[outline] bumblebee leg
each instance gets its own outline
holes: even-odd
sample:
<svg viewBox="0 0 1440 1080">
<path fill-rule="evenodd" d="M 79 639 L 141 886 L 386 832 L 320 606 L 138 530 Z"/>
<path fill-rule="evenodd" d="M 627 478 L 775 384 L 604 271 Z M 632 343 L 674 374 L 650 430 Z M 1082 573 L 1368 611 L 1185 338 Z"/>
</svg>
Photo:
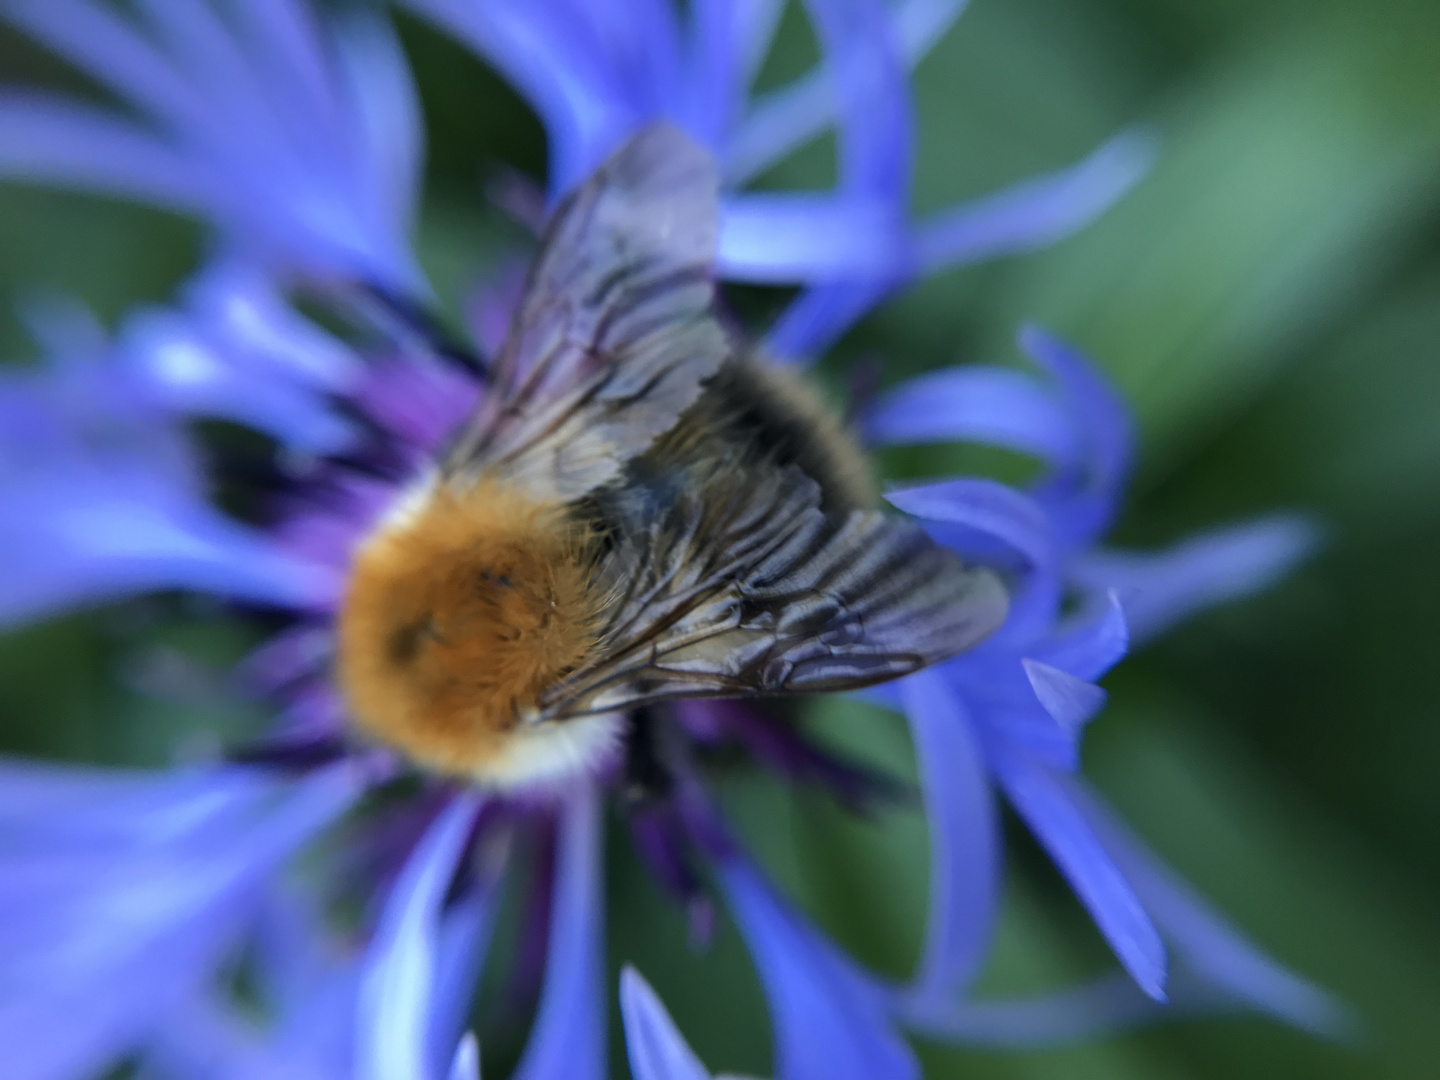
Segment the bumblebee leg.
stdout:
<svg viewBox="0 0 1440 1080">
<path fill-rule="evenodd" d="M 646 706 L 631 711 L 625 747 L 623 795 L 630 810 L 644 809 L 666 801 L 675 789 L 676 783 L 674 771 L 664 752 L 664 721 L 656 715 L 654 708 Z"/>
</svg>

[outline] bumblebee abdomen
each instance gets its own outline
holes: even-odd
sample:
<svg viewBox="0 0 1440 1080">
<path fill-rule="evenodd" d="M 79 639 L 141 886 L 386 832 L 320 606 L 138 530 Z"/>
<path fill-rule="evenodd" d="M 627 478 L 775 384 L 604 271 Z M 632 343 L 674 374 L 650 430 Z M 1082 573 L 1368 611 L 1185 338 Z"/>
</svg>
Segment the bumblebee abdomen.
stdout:
<svg viewBox="0 0 1440 1080">
<path fill-rule="evenodd" d="M 726 363 L 708 383 L 702 396 L 654 446 L 634 462 L 632 473 L 658 477 L 714 460 L 725 462 L 727 467 L 746 470 L 797 467 L 820 487 L 822 509 L 832 516 L 875 506 L 879 498 L 867 460 L 840 419 L 808 384 L 780 368 L 748 356 L 736 356 Z"/>
</svg>

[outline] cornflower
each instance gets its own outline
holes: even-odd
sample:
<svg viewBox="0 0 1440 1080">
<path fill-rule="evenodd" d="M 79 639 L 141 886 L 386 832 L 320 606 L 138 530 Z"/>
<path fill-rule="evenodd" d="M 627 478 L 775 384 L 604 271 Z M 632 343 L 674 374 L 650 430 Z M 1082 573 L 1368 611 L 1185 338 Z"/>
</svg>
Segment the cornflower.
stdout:
<svg viewBox="0 0 1440 1080">
<path fill-rule="evenodd" d="M 0 619 L 12 623 L 156 590 L 205 592 L 281 628 L 242 667 L 244 685 L 276 709 L 274 728 L 256 744 L 160 774 L 6 763 L 0 795 L 0 1035 L 10 1075 L 30 1080 L 80 1078 L 132 1057 L 157 1076 L 459 1077 L 478 1073 L 478 1050 L 461 1035 L 507 877 L 523 889 L 537 947 L 517 959 L 519 984 L 543 969 L 543 991 L 517 1078 L 583 1080 L 606 1075 L 601 857 L 604 810 L 626 778 L 607 762 L 555 786 L 483 791 L 420 774 L 393 752 L 353 743 L 330 673 L 332 622 L 355 548 L 486 393 L 472 354 L 494 339 L 494 306 L 470 313 L 469 341 L 451 342 L 428 314 L 433 299 L 410 246 L 424 140 L 406 63 L 385 19 L 372 13 L 326 18 L 299 0 L 146 0 L 131 17 L 95 0 L 4 0 L 0 12 L 116 94 L 130 113 L 22 90 L 0 98 L 0 175 L 141 199 L 209 222 L 215 250 L 174 306 L 133 313 L 112 339 L 72 309 L 36 321 L 49 363 L 0 382 Z M 864 971 L 785 900 L 746 853 L 706 794 L 703 766 L 685 761 L 669 799 L 637 807 L 618 800 L 639 851 L 705 930 L 711 881 L 746 939 L 772 1006 L 778 1078 L 900 1080 L 919 1074 L 903 1028 L 942 1038 L 1001 1042 L 1076 1035 L 1157 1013 L 1166 992 L 1164 937 L 1186 961 L 1198 1003 L 1245 1002 L 1314 1028 L 1334 1021 L 1330 1002 L 1248 945 L 1138 846 L 1075 775 L 1077 739 L 1104 699 L 1093 681 L 1126 650 L 1128 625 L 1149 627 L 1266 582 L 1306 546 L 1302 525 L 1257 523 L 1154 557 L 1102 551 L 1130 452 L 1123 411 L 1080 359 L 1037 333 L 1025 342 L 1053 382 L 977 367 L 942 373 L 866 406 L 863 431 L 876 446 L 932 434 L 1017 447 L 1041 459 L 1046 476 L 1028 493 L 972 479 L 892 492 L 891 502 L 927 522 L 936 537 L 1014 583 L 1009 621 L 981 648 L 874 695 L 904 708 L 914 729 L 934 847 L 929 942 L 914 980 L 897 986 Z M 531 100 L 551 135 L 550 197 L 567 192 L 628 135 L 658 117 L 677 122 L 712 151 L 725 178 L 715 270 L 725 280 L 801 287 L 765 340 L 777 359 L 812 357 L 890 290 L 945 265 L 1036 247 L 1081 226 L 1127 189 L 1145 167 L 1144 141 L 1124 134 L 1076 166 L 915 224 L 909 214 L 909 104 L 904 75 L 964 6 L 943 0 L 815 0 L 808 8 L 825 56 L 816 73 L 763 96 L 748 93 L 775 28 L 778 4 L 696 0 L 683 15 L 661 0 L 615 9 L 582 0 L 409 0 L 492 62 Z M 975 1002 L 966 997 L 989 940 L 999 859 L 993 790 L 1001 787 L 1088 905 L 1130 976 L 1035 1001 Z M 738 743 L 762 764 L 863 799 L 868 781 L 765 712 L 691 704 L 674 717 L 697 762 L 712 745 Z M 273 441 L 262 520 L 242 520 L 211 503 L 195 418 L 223 418 Z M 831 126 L 840 151 L 837 185 L 825 192 L 753 192 L 749 180 Z M 267 1023 L 236 1011 L 235 965 L 252 972 Z M 632 977 L 624 994 L 633 1056 L 645 1042 L 635 1017 L 655 1006 Z M 300 313 L 298 293 L 359 326 L 343 338 Z M 359 897 L 358 925 L 340 934 L 327 907 Z"/>
</svg>

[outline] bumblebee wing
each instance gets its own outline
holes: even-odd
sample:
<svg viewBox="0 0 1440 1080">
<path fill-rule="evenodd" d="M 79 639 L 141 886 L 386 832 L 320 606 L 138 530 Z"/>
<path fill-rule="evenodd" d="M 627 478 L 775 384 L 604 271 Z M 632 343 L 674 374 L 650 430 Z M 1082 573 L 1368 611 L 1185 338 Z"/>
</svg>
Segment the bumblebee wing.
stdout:
<svg viewBox="0 0 1440 1080">
<path fill-rule="evenodd" d="M 645 522 L 644 498 L 636 498 L 638 514 L 619 535 L 644 538 L 621 546 L 611 560 L 618 586 L 613 618 L 604 629 L 600 659 L 554 688 L 542 706 L 542 715 L 553 718 L 618 709 L 669 698 L 777 695 L 854 689 L 902 676 L 971 647 L 998 627 L 1007 612 L 1006 592 L 993 573 L 966 568 L 913 522 L 859 510 L 840 520 L 821 513 L 817 485 L 795 468 L 724 481 L 725 494 L 693 484 L 662 513 Z"/>
<path fill-rule="evenodd" d="M 558 208 L 548 228 L 510 332 L 493 370 L 493 389 L 443 467 L 450 478 L 482 472 L 520 487 L 539 501 L 572 500 L 613 478 L 626 463 L 672 426 L 726 357 L 729 342 L 712 313 L 711 271 L 717 232 L 718 174 L 711 155 L 675 127 L 656 124 L 639 132 Z"/>
</svg>

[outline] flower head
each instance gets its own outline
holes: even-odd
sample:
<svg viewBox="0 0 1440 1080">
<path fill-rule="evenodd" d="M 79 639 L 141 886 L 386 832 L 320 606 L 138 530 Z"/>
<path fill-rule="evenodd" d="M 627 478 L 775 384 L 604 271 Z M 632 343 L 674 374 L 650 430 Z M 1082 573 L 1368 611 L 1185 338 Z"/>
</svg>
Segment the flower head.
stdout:
<svg viewBox="0 0 1440 1080">
<path fill-rule="evenodd" d="M 0 381 L 0 619 L 11 622 L 154 590 L 208 592 L 272 634 L 239 672 L 247 691 L 277 714 L 266 736 L 200 768 L 143 776 L 8 764 L 0 804 L 0 867 L 10 932 L 0 937 L 0 1037 L 33 1080 L 78 1078 L 136 1053 L 160 1075 L 435 1077 L 476 1071 L 476 1049 L 461 1037 L 503 880 L 513 879 L 538 928 L 513 977 L 544 974 L 539 1009 L 516 1075 L 528 1080 L 601 1078 L 606 1068 L 602 884 L 604 808 L 618 806 L 643 858 L 690 912 L 703 939 L 711 890 L 725 901 L 754 956 L 775 1020 L 777 1075 L 785 1080 L 907 1080 L 919 1071 L 903 1030 L 997 1042 L 1066 1035 L 1148 1014 L 1148 998 L 1114 981 L 1052 1001 L 971 1003 L 964 999 L 989 940 L 999 856 L 993 790 L 1002 789 L 1066 874 L 1145 996 L 1165 997 L 1167 938 L 1208 1000 L 1237 999 L 1318 1026 L 1329 1003 L 1243 942 L 1127 835 L 1075 775 L 1078 739 L 1105 699 L 1093 682 L 1124 653 L 1130 633 L 1259 585 L 1296 555 L 1303 530 L 1265 523 L 1153 557 L 1097 549 L 1118 507 L 1130 446 L 1124 411 L 1085 361 L 1041 334 L 1025 338 L 1048 379 L 981 367 L 941 373 L 866 408 L 863 430 L 873 444 L 939 436 L 999 443 L 1037 456 L 1046 474 L 1023 493 L 987 480 L 950 480 L 889 495 L 941 542 L 1010 583 L 1009 619 L 980 647 L 879 693 L 911 718 L 935 840 L 930 941 L 914 982 L 897 988 L 865 971 L 785 900 L 744 851 L 707 793 L 706 755 L 719 744 L 742 746 L 760 763 L 863 800 L 873 783 L 764 710 L 699 701 L 674 706 L 660 733 L 647 711 L 610 718 L 626 752 L 589 756 L 563 782 L 475 789 L 356 738 L 333 677 L 336 617 L 359 544 L 392 514 L 488 394 L 475 347 L 439 336 L 408 241 L 421 143 L 406 69 L 383 20 L 333 23 L 299 0 L 143 4 L 130 16 L 89 0 L 6 0 L 0 12 L 107 85 L 138 117 L 30 94 L 0 99 L 0 174 L 138 197 L 206 218 L 217 252 L 173 307 L 133 313 L 109 340 L 71 311 L 50 315 L 48 365 Z M 934 267 L 1044 243 L 1091 218 L 1135 179 L 1144 153 L 1126 139 L 1079 166 L 915 225 L 908 212 L 909 135 L 904 71 L 959 11 L 960 3 L 815 0 L 808 8 L 826 56 L 819 72 L 764 97 L 748 92 L 773 30 L 775 5 L 699 0 L 681 11 L 657 0 L 616 21 L 582 0 L 409 0 L 491 60 L 529 97 L 552 135 L 551 195 L 568 191 L 642 124 L 666 116 L 711 148 L 724 182 L 714 260 L 721 277 L 804 287 L 770 338 L 781 355 L 813 354 L 889 290 Z M 745 184 L 829 124 L 838 132 L 840 176 L 832 192 L 760 193 Z M 253 428 L 276 449 L 223 467 L 244 516 L 211 502 L 210 448 L 190 422 L 213 417 Z M 691 1068 L 635 977 L 623 992 L 636 1068 Z M 235 965 L 258 971 L 267 1022 L 235 1013 Z M 294 304 L 297 285 L 330 305 L 328 330 Z M 355 930 L 341 935 L 329 909 L 343 892 Z M 648 771 L 657 739 L 673 744 L 659 780 Z"/>
</svg>

